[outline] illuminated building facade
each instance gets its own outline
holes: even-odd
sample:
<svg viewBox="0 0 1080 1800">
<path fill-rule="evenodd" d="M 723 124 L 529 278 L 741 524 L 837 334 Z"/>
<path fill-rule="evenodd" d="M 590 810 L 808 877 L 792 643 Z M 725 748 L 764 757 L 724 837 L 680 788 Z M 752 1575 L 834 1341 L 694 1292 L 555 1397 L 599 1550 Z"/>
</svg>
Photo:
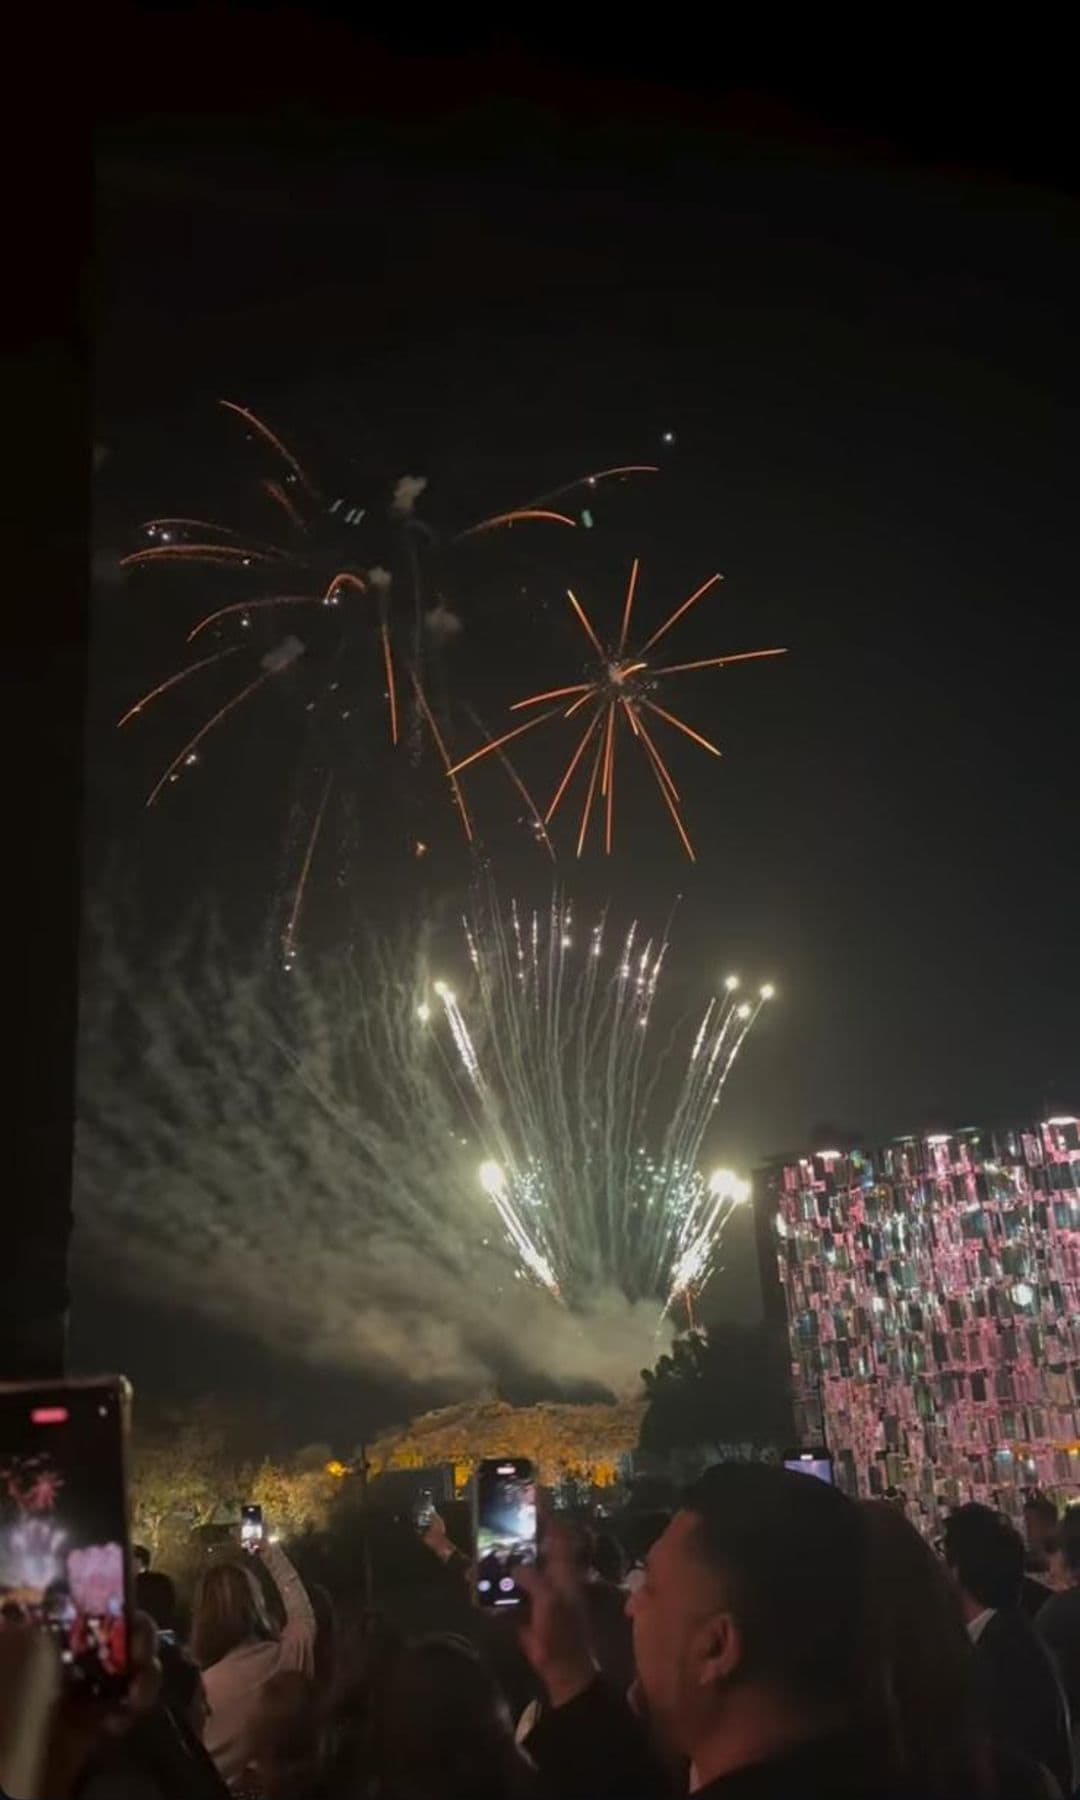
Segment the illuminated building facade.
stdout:
<svg viewBox="0 0 1080 1800">
<path fill-rule="evenodd" d="M 982 1499 L 1017 1513 L 1025 1487 L 1070 1491 L 1080 1487 L 1080 1120 L 1058 1116 L 1038 1125 L 1003 1131 L 975 1130 L 902 1139 L 876 1151 L 829 1151 L 774 1163 L 755 1182 L 766 1314 L 785 1327 L 790 1345 L 796 1442 L 826 1441 L 846 1490 L 868 1497 L 898 1487 L 929 1521 L 963 1499 Z"/>
</svg>

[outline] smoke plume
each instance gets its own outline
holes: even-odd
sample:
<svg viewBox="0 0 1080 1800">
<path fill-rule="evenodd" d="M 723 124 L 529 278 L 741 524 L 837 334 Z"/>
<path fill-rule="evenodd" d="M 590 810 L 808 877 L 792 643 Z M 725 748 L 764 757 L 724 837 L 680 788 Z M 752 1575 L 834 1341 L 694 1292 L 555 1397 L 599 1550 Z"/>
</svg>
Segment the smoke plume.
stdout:
<svg viewBox="0 0 1080 1800">
<path fill-rule="evenodd" d="M 428 979 L 422 942 L 371 943 L 349 968 L 282 974 L 240 964 L 223 937 L 208 928 L 188 936 L 148 970 L 107 930 L 85 963 L 76 1164 L 77 1266 L 140 1299 L 158 1293 L 188 1311 L 318 1367 L 421 1386 L 426 1397 L 465 1398 L 490 1389 L 508 1371 L 535 1375 L 545 1388 L 572 1390 L 586 1380 L 626 1393 L 660 1349 L 658 1308 L 606 1294 L 572 1315 L 520 1275 L 477 1178 L 478 1153 L 434 1064 L 417 1016 Z"/>
</svg>

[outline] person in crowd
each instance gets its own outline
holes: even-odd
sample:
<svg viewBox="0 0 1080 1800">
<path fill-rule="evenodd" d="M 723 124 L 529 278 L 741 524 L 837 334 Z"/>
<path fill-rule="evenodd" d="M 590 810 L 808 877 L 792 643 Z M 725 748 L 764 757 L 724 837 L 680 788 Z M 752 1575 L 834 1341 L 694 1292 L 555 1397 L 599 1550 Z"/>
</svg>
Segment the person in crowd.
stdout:
<svg viewBox="0 0 1080 1800">
<path fill-rule="evenodd" d="M 337 1630 L 337 1621 L 333 1599 L 328 1589 L 322 1584 L 308 1581 L 307 1590 L 315 1620 L 316 1631 L 313 1655 L 315 1683 L 321 1690 L 329 1690 L 333 1679 Z"/>
<path fill-rule="evenodd" d="M 1030 1619 L 1035 1617 L 1053 1589 L 1051 1562 L 1056 1548 L 1058 1528 L 1058 1512 L 1055 1503 L 1046 1495 L 1032 1491 L 1025 1499 L 1023 1510 L 1025 1549 L 1025 1570 L 1021 1596 L 1021 1607 Z"/>
<path fill-rule="evenodd" d="M 1054 1656 L 1063 1684 L 1070 1712 L 1075 1771 L 1080 1772 L 1080 1505 L 1066 1510 L 1061 1523 L 1056 1545 L 1064 1586 L 1048 1597 L 1036 1616 L 1036 1629 Z"/>
<path fill-rule="evenodd" d="M 205 1732 L 206 1746 L 224 1779 L 232 1786 L 238 1782 L 245 1766 L 247 1737 L 263 1685 L 280 1672 L 291 1669 L 309 1677 L 313 1674 L 316 1624 L 310 1601 L 299 1575 L 277 1544 L 267 1541 L 256 1553 L 277 1591 L 285 1623 L 279 1632 L 272 1627 L 259 1581 L 248 1561 L 214 1563 L 203 1571 L 196 1588 L 192 1614 L 191 1649 L 203 1673 L 210 1713 Z"/>
<path fill-rule="evenodd" d="M 629 1601 L 641 1710 L 667 1752 L 689 1765 L 689 1789 L 700 1800 L 870 1800 L 902 1792 L 885 1736 L 878 1730 L 883 1672 L 868 1630 L 866 1537 L 859 1509 L 834 1487 L 764 1464 L 726 1464 L 711 1469 L 694 1485 L 647 1557 L 645 1580 Z M 589 1645 L 573 1561 L 554 1544 L 542 1568 L 522 1570 L 519 1579 L 530 1595 L 530 1615 L 521 1628 L 522 1643 L 546 1687 L 549 1703 L 526 1745 L 551 1793 L 579 1800 L 651 1800 L 670 1791 L 667 1773 L 651 1750 L 645 1729 L 599 1680 Z"/>
<path fill-rule="evenodd" d="M 668 1525 L 671 1515 L 667 1511 L 654 1510 L 629 1517 L 623 1527 L 623 1540 L 629 1565 L 622 1584 L 627 1593 L 633 1593 L 641 1584 L 644 1578 L 644 1567 L 649 1551 Z"/>
<path fill-rule="evenodd" d="M 404 1648 L 391 1664 L 380 1691 L 373 1788 L 377 1800 L 531 1800 L 539 1791 L 534 1767 L 515 1742 L 509 1711 L 495 1680 L 473 1646 L 454 1635 L 426 1636 Z"/>
<path fill-rule="evenodd" d="M 575 1521 L 569 1524 L 574 1557 L 583 1583 L 583 1597 L 591 1647 L 600 1672 L 616 1692 L 625 1696 L 634 1677 L 634 1664 L 631 1629 L 626 1611 L 626 1597 L 619 1585 L 602 1574 L 597 1565 L 597 1539 L 591 1528 L 583 1522 Z"/>
<path fill-rule="evenodd" d="M 313 1681 L 297 1670 L 281 1670 L 261 1686 L 246 1736 L 244 1773 L 233 1792 L 239 1796 L 252 1796 L 254 1800 L 311 1800 L 319 1777 L 319 1691 Z"/>
<path fill-rule="evenodd" d="M 72 1789 L 77 1800 L 229 1800 L 229 1791 L 203 1744 L 201 1734 L 206 1716 L 200 1673 L 192 1660 L 175 1646 L 157 1643 L 153 1660 L 160 1665 L 157 1690 L 152 1700 L 136 1708 L 121 1734 L 105 1734 Z M 154 1635 L 154 1627 L 147 1615 L 135 1614 L 145 1632 Z"/>
<path fill-rule="evenodd" d="M 973 1502 L 952 1512 L 944 1532 L 944 1557 L 958 1589 L 962 1612 L 975 1653 L 976 1684 L 986 1729 L 1048 1769 L 1065 1795 L 1072 1794 L 1073 1781 L 1068 1709 L 1058 1672 L 1045 1644 L 1020 1608 L 1025 1549 L 1020 1535 L 1004 1516 Z"/>
<path fill-rule="evenodd" d="M 368 1795 L 374 1765 L 383 1686 L 395 1661 L 403 1650 L 403 1639 L 397 1626 L 379 1611 L 367 1611 L 354 1618 L 344 1620 L 339 1627 L 333 1685 L 324 1697 L 321 1727 L 321 1781 L 316 1791 L 332 1800 L 357 1800 Z"/>
<path fill-rule="evenodd" d="M 131 1547 L 132 1564 L 136 1577 L 150 1571 L 152 1558 L 150 1550 L 143 1545 L 133 1543 Z"/>
<path fill-rule="evenodd" d="M 898 1785 L 903 1794 L 954 1800 L 1045 1800 L 1050 1790 L 1044 1770 L 1019 1753 L 991 1742 L 978 1707 L 972 1646 L 965 1628 L 957 1591 L 939 1557 L 897 1507 L 883 1499 L 861 1504 L 868 1554 L 868 1619 L 876 1641 L 874 1661 L 883 1678 L 877 1701 L 867 1698 L 871 1712 L 877 1704 L 888 1763 L 898 1771 Z"/>
<path fill-rule="evenodd" d="M 598 1673 L 616 1695 L 626 1698 L 635 1675 L 631 1630 L 626 1610 L 626 1592 L 600 1575 L 595 1566 L 595 1538 L 585 1522 L 562 1515 L 549 1515 L 542 1530 L 546 1555 L 557 1542 L 565 1547 L 579 1582 L 582 1615 L 590 1653 Z M 543 1698 L 535 1695 L 523 1709 L 516 1725 L 518 1742 L 524 1743 L 536 1726 L 543 1709 Z"/>
<path fill-rule="evenodd" d="M 592 1565 L 598 1577 L 615 1587 L 621 1587 L 626 1574 L 626 1561 L 620 1541 L 611 1529 L 602 1529 L 593 1534 Z"/>
<path fill-rule="evenodd" d="M 159 1639 L 174 1643 L 178 1640 L 178 1605 L 175 1587 L 170 1577 L 162 1571 L 144 1570 L 136 1575 L 135 1586 L 135 1599 L 137 1607 L 153 1620 L 158 1629 Z"/>
</svg>

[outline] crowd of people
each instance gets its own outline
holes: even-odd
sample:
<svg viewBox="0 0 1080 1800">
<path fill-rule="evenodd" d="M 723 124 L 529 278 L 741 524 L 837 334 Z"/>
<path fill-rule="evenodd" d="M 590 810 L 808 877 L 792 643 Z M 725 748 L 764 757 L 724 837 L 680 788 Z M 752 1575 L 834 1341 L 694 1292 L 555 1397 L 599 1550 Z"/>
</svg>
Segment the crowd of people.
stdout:
<svg viewBox="0 0 1080 1800">
<path fill-rule="evenodd" d="M 818 1800 L 1070 1800 L 1080 1771 L 1080 1589 L 1080 1508 L 1060 1520 L 1054 1503 L 1034 1495 L 1025 1513 L 1026 1541 L 1004 1516 L 976 1503 L 957 1507 L 934 1547 L 891 1501 L 857 1503 L 826 1483 L 764 1464 L 723 1464 L 703 1475 L 672 1513 L 632 1517 L 622 1537 L 557 1512 L 545 1516 L 537 1565 L 516 1571 L 528 1604 L 468 1632 L 404 1633 L 370 1610 L 352 1616 L 312 1581 L 306 1584 L 278 1544 L 210 1562 L 201 1575 L 184 1623 L 167 1573 L 144 1567 L 137 1577 L 136 1678 L 128 1705 L 46 1777 L 56 1800 L 525 1800 Z M 33 1731 L 25 1632 L 0 1632 L 0 1676 L 7 1694 L 0 1745 L 7 1767 L 28 1766 L 27 1733 Z M 470 1563 L 437 1514 L 424 1531 L 433 1577 L 468 1599 Z"/>
</svg>

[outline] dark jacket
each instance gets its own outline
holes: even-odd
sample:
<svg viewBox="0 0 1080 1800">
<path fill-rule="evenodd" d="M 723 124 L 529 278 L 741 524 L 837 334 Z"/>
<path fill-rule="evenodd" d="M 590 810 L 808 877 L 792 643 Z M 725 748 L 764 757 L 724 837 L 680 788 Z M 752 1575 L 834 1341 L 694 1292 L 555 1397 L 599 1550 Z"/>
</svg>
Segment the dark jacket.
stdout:
<svg viewBox="0 0 1080 1800">
<path fill-rule="evenodd" d="M 553 1800 L 671 1800 L 686 1793 L 685 1781 L 674 1784 L 655 1756 L 642 1725 L 600 1680 L 569 1704 L 544 1713 L 525 1746 L 540 1772 L 545 1794 Z M 755 1766 L 732 1772 L 695 1791 L 693 1800 L 901 1800 L 887 1795 L 874 1772 L 845 1739 L 829 1737 Z"/>
<path fill-rule="evenodd" d="M 1080 1725 L 1080 1587 L 1072 1587 L 1047 1597 L 1037 1616 L 1036 1629 L 1053 1654 L 1062 1680 L 1069 1706 L 1074 1734 Z"/>
<path fill-rule="evenodd" d="M 685 1774 L 676 1779 L 660 1765 L 641 1724 L 600 1680 L 574 1701 L 544 1713 L 525 1746 L 538 1767 L 546 1800 L 677 1800 L 688 1792 Z M 845 1736 L 830 1736 L 801 1746 L 765 1762 L 733 1771 L 694 1791 L 692 1800 L 935 1800 L 933 1795 L 891 1787 L 871 1758 Z M 1020 1753 L 1005 1749 L 990 1759 L 996 1800 L 1045 1800 L 1046 1791 L 1040 1770 Z"/>
<path fill-rule="evenodd" d="M 974 1645 L 976 1680 L 986 1730 L 995 1738 L 1018 1749 L 1050 1771 L 1066 1796 L 1073 1792 L 1072 1760 L 1067 1703 L 1054 1661 L 1034 1627 L 1018 1607 L 995 1612 Z"/>
</svg>

